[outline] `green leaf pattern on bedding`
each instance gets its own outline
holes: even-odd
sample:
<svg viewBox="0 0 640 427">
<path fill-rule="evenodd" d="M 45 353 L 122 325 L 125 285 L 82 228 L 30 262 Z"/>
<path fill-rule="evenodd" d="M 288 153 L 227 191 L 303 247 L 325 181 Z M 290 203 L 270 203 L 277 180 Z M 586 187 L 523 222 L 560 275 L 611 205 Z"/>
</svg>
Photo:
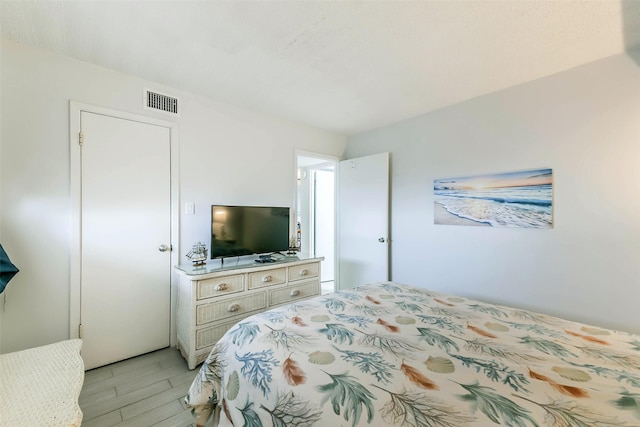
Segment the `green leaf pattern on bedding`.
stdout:
<svg viewBox="0 0 640 427">
<path fill-rule="evenodd" d="M 372 403 L 376 398 L 370 391 L 358 382 L 358 378 L 344 374 L 338 374 L 334 375 L 324 372 L 332 379 L 331 383 L 320 385 L 316 387 L 321 394 L 325 394 L 322 400 L 323 403 L 330 400 L 333 411 L 337 416 L 342 413 L 345 420 L 351 421 L 353 427 L 359 424 L 363 409 L 366 409 L 367 419 L 367 423 L 370 423 L 373 418 L 374 410 Z"/>
<path fill-rule="evenodd" d="M 490 387 L 482 386 L 476 382 L 472 384 L 458 384 L 469 393 L 459 397 L 462 399 L 473 403 L 472 411 L 479 410 L 485 414 L 490 420 L 497 424 L 505 425 L 511 427 L 525 427 L 529 425 L 537 426 L 536 422 L 532 419 L 529 411 L 515 403 L 514 401 L 498 393 Z"/>
<path fill-rule="evenodd" d="M 193 382 L 185 399 L 200 425 L 214 414 L 219 426 L 336 427 L 377 426 L 448 427 L 503 425 L 515 427 L 544 426 L 563 427 L 640 426 L 640 336 L 594 327 L 524 310 L 491 304 L 390 282 L 385 282 L 327 295 L 254 315 L 239 322 L 216 344 Z"/>
<path fill-rule="evenodd" d="M 392 364 L 385 361 L 381 353 L 371 352 L 366 353 L 349 350 L 342 350 L 337 347 L 333 347 L 339 352 L 342 353 L 342 359 L 353 364 L 355 366 L 359 368 L 361 372 L 372 375 L 376 380 L 377 382 L 390 383 L 392 376 L 392 370 L 397 368 Z"/>
</svg>

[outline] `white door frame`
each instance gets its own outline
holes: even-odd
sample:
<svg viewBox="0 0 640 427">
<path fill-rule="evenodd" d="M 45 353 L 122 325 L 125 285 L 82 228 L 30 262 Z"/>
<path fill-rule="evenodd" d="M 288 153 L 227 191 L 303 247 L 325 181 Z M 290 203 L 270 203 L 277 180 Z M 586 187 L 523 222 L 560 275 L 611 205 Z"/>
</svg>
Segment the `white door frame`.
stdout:
<svg viewBox="0 0 640 427">
<path fill-rule="evenodd" d="M 335 164 L 334 197 L 334 205 L 335 207 L 334 218 L 334 288 L 336 289 L 339 271 L 338 260 L 338 248 L 339 246 L 337 230 L 337 198 L 338 164 L 341 159 L 336 156 L 299 149 L 296 148 L 294 154 L 294 174 L 293 199 L 292 232 L 295 230 L 297 213 L 298 199 L 298 179 L 297 175 L 298 167 L 298 157 L 307 157 L 321 159 Z"/>
<path fill-rule="evenodd" d="M 171 208 L 171 264 L 176 266 L 179 262 L 179 208 L 180 204 L 179 195 L 179 152 L 178 123 L 83 103 L 71 100 L 69 105 L 70 111 L 70 227 L 70 300 L 69 333 L 70 338 L 79 338 L 81 299 L 81 154 L 79 142 L 79 136 L 81 128 L 80 117 L 82 111 L 154 125 L 162 126 L 170 129 Z M 175 318 L 177 295 L 177 275 L 172 271 L 170 282 L 171 291 L 170 316 L 170 345 L 174 346 L 176 342 L 176 335 Z"/>
</svg>

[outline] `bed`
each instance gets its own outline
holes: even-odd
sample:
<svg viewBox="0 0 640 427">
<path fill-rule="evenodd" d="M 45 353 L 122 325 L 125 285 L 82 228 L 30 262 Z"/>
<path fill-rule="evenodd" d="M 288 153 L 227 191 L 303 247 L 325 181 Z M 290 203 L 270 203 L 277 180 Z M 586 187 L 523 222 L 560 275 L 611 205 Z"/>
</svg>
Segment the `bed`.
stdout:
<svg viewBox="0 0 640 427">
<path fill-rule="evenodd" d="M 518 427 L 535 426 L 640 426 L 640 336 L 586 325 L 528 311 L 490 304 L 390 282 L 329 294 L 255 315 L 236 324 L 219 340 L 200 369 L 185 398 L 198 424 L 203 426 L 211 417 L 218 426 L 408 426 L 448 427 L 501 425 Z"/>
<path fill-rule="evenodd" d="M 72 339 L 34 348 L 0 355 L 0 426 L 76 427 L 81 425 L 83 415 L 78 403 L 78 398 L 84 381 L 84 365 L 80 354 L 82 343 L 81 339 Z"/>
</svg>

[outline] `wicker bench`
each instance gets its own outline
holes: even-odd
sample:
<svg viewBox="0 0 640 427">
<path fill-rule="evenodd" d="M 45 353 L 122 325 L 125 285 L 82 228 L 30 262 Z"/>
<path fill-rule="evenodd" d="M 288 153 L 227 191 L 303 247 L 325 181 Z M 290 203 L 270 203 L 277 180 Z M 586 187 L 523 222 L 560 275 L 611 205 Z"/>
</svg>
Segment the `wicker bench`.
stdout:
<svg viewBox="0 0 640 427">
<path fill-rule="evenodd" d="M 0 355 L 0 426 L 80 426 L 82 419 L 82 413 L 78 404 L 78 399 L 84 379 L 84 366 L 80 353 L 82 340 L 74 339 L 16 352 Z"/>
</svg>

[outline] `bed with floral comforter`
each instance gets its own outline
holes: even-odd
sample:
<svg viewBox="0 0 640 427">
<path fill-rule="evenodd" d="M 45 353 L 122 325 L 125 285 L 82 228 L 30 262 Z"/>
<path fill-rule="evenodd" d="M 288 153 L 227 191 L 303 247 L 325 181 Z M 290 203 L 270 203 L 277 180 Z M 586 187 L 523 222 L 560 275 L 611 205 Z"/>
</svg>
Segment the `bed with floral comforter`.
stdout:
<svg viewBox="0 0 640 427">
<path fill-rule="evenodd" d="M 535 426 L 640 426 L 640 336 L 585 325 L 549 316 L 387 282 L 326 295 L 252 316 L 238 323 L 216 344 L 191 386 L 185 401 L 192 408 L 197 424 L 202 425 L 211 417 L 215 426 L 411 426 L 448 427 L 501 425 L 518 427 Z"/>
</svg>

